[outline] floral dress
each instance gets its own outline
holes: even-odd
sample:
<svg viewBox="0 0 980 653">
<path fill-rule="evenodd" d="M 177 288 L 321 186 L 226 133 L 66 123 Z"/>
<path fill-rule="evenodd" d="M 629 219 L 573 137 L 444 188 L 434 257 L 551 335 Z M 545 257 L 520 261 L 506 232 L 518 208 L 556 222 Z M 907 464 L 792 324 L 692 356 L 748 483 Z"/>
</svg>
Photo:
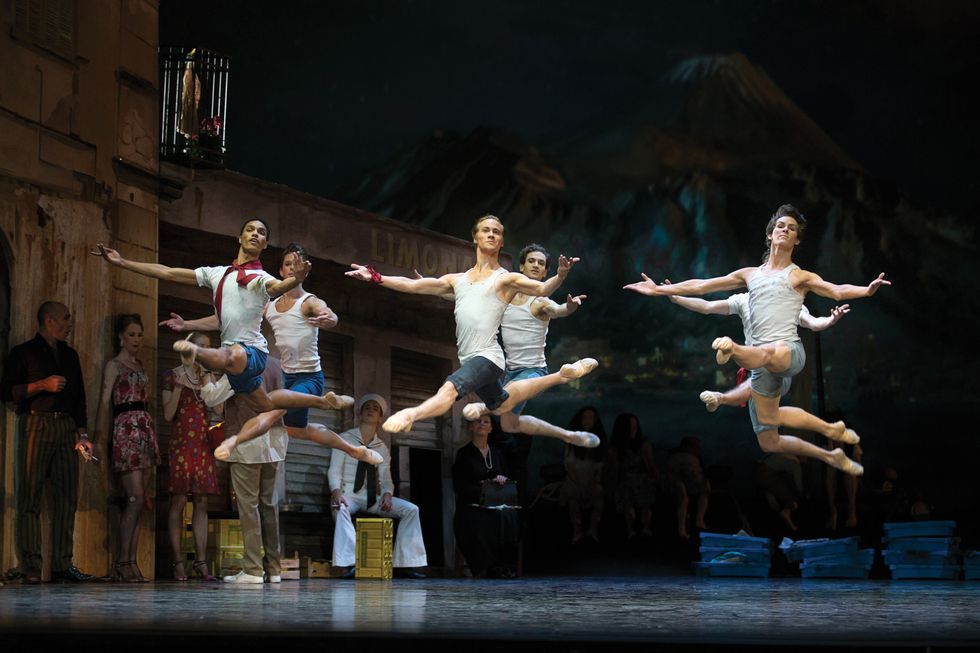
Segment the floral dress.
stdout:
<svg viewBox="0 0 980 653">
<path fill-rule="evenodd" d="M 169 446 L 169 491 L 173 494 L 219 494 L 213 454 L 208 435 L 209 422 L 207 408 L 198 391 L 178 382 L 178 374 L 186 380 L 182 367 L 163 373 L 163 390 L 180 393 Z"/>
<path fill-rule="evenodd" d="M 112 459 L 114 472 L 124 472 L 155 467 L 160 463 L 160 457 L 153 420 L 146 408 L 148 389 L 148 379 L 142 367 L 138 370 L 119 363 L 119 373 L 112 389 L 113 414 Z"/>
</svg>

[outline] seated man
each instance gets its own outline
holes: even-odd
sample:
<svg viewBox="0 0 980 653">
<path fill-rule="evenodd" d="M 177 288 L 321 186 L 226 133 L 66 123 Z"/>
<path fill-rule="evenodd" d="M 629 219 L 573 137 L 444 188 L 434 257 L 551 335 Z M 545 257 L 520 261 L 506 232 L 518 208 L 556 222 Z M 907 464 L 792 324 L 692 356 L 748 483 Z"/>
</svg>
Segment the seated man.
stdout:
<svg viewBox="0 0 980 653">
<path fill-rule="evenodd" d="M 365 446 L 381 455 L 384 460 L 377 467 L 355 459 L 339 449 L 332 450 L 328 477 L 335 520 L 333 551 L 333 566 L 350 568 L 343 577 L 353 577 L 355 560 L 356 534 L 350 515 L 360 512 L 399 519 L 392 560 L 396 576 L 410 578 L 425 578 L 422 569 L 428 564 L 420 524 L 418 507 L 410 502 L 393 497 L 394 486 L 390 471 L 391 457 L 388 447 L 380 438 L 380 424 L 388 409 L 385 400 L 377 394 L 366 394 L 359 399 L 356 409 L 361 423 L 357 426 L 339 435 L 353 446 Z"/>
</svg>

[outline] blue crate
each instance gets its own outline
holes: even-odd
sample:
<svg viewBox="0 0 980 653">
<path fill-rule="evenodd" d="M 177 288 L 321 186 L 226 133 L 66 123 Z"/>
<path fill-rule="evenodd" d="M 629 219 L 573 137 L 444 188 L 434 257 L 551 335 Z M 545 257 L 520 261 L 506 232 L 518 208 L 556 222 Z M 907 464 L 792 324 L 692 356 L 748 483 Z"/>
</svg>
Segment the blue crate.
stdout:
<svg viewBox="0 0 980 653">
<path fill-rule="evenodd" d="M 728 563 L 694 562 L 693 564 L 699 575 L 713 577 L 742 577 L 765 578 L 769 576 L 770 564 L 740 563 Z"/>
<path fill-rule="evenodd" d="M 887 549 L 882 552 L 885 563 L 889 565 L 923 565 L 927 566 L 944 565 L 951 563 L 955 563 L 957 557 L 956 553 L 948 553 L 945 551 L 936 551 L 900 550 Z"/>
<path fill-rule="evenodd" d="M 832 556 L 854 556 L 858 554 L 859 540 L 858 536 L 828 540 L 802 540 L 794 543 L 784 551 L 788 560 L 794 562 L 802 560 L 807 561 L 813 558 Z"/>
<path fill-rule="evenodd" d="M 871 565 L 838 563 L 814 562 L 805 562 L 800 565 L 801 576 L 804 578 L 836 578 L 859 579 L 867 579 L 869 575 Z"/>
<path fill-rule="evenodd" d="M 928 521 L 906 522 L 895 522 L 883 524 L 885 532 L 885 536 L 891 539 L 909 537 L 952 537 L 956 525 L 955 521 Z"/>
<path fill-rule="evenodd" d="M 743 550 L 720 547 L 713 547 L 701 546 L 699 550 L 701 561 L 708 562 L 712 561 L 716 557 L 731 552 L 735 552 L 743 555 L 747 558 L 746 562 L 757 564 L 770 564 L 771 560 L 771 555 L 768 550 L 750 549 Z"/>
<path fill-rule="evenodd" d="M 886 546 L 887 550 L 896 551 L 940 552 L 946 555 L 953 555 L 959 550 L 960 538 L 954 537 L 905 537 L 903 538 L 883 538 L 882 543 Z"/>
<path fill-rule="evenodd" d="M 749 550 L 757 551 L 762 550 L 767 551 L 771 551 L 771 541 L 767 538 L 762 538 L 738 535 L 730 535 L 715 533 L 702 532 L 699 537 L 701 546 L 724 548 L 728 550 L 748 551 Z"/>
<path fill-rule="evenodd" d="M 961 570 L 961 566 L 954 564 L 942 565 L 889 565 L 892 579 L 898 580 L 907 579 L 920 579 L 953 580 L 957 579 Z"/>
<path fill-rule="evenodd" d="M 802 564 L 847 565 L 853 565 L 871 568 L 874 562 L 875 550 L 871 548 L 859 550 L 849 554 L 844 554 L 813 557 L 806 557 Z"/>
</svg>

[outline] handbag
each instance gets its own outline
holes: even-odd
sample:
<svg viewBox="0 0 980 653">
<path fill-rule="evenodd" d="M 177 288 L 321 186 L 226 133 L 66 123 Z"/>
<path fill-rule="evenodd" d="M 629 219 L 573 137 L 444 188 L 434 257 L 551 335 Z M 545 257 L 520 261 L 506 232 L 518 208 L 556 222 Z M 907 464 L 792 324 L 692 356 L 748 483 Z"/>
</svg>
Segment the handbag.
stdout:
<svg viewBox="0 0 980 653">
<path fill-rule="evenodd" d="M 502 485 L 490 480 L 484 480 L 481 484 L 479 503 L 480 507 L 515 506 L 519 505 L 518 491 L 516 481 L 508 480 Z"/>
</svg>

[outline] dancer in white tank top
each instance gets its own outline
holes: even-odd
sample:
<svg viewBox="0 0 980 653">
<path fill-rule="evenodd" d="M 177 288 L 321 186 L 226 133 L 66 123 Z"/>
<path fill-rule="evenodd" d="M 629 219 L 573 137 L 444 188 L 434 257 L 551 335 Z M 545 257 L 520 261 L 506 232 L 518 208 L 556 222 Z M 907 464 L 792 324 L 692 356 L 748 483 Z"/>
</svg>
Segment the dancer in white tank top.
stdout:
<svg viewBox="0 0 980 653">
<path fill-rule="evenodd" d="M 698 298 L 675 296 L 668 297 L 672 302 L 690 311 L 707 315 L 738 315 L 743 325 L 744 340 L 746 345 L 754 344 L 748 312 L 748 293 L 740 293 L 721 300 L 710 301 Z M 706 390 L 699 395 L 708 412 L 715 412 L 719 406 L 744 406 L 751 397 L 751 381 L 747 379 L 726 392 L 721 392 Z M 826 330 L 838 322 L 850 309 L 848 303 L 832 308 L 830 316 L 819 318 L 813 317 L 805 305 L 801 307 L 799 314 L 799 325 L 815 332 Z M 797 407 L 779 407 L 781 424 L 785 413 L 799 410 Z M 789 390 L 789 379 L 785 379 L 781 396 Z M 832 425 L 825 423 L 827 430 L 821 430 L 822 433 L 833 432 Z M 664 281 L 669 284 L 669 280 Z"/>
<path fill-rule="evenodd" d="M 369 266 L 352 264 L 347 276 L 364 282 L 384 284 L 387 288 L 401 292 L 454 297 L 458 351 L 461 367 L 448 377 L 437 393 L 419 405 L 398 411 L 385 421 L 383 429 L 390 432 L 405 432 L 411 430 L 413 422 L 445 414 L 457 399 L 474 391 L 487 406 L 496 412 L 509 404 L 525 401 L 552 386 L 579 378 L 590 372 L 598 363 L 593 359 L 583 359 L 563 366 L 556 378 L 536 378 L 515 382 L 505 391 L 502 385 L 504 358 L 496 337 L 504 311 L 518 293 L 536 297 L 546 297 L 557 289 L 578 259 L 560 256 L 557 274 L 544 282 L 535 281 L 522 274 L 502 270 L 498 261 L 504 238 L 504 228 L 497 216 L 485 215 L 477 219 L 471 231 L 476 251 L 476 264 L 465 273 L 450 273 L 437 278 L 411 278 L 382 275 Z"/>
<path fill-rule="evenodd" d="M 760 446 L 765 452 L 780 452 L 812 457 L 849 474 L 858 475 L 864 473 L 861 465 L 849 459 L 840 448 L 828 451 L 798 438 L 779 434 L 778 427 L 782 425 L 819 432 L 824 421 L 802 410 L 782 414 L 779 407 L 781 378 L 799 373 L 806 358 L 794 327 L 803 298 L 808 291 L 838 301 L 873 296 L 882 285 L 890 285 L 882 273 L 867 286 L 838 285 L 827 282 L 814 273 L 802 270 L 792 263 L 793 250 L 799 245 L 806 223 L 802 214 L 792 205 L 782 205 L 766 226 L 768 257 L 763 266 L 743 268 L 725 276 L 705 280 L 694 279 L 680 283 L 659 285 L 644 274 L 643 281 L 627 285 L 625 289 L 650 296 L 697 295 L 749 287 L 749 311 L 754 345 L 738 345 L 729 337 L 717 338 L 712 344 L 718 364 L 723 364 L 733 358 L 740 366 L 753 371 L 750 413 Z M 860 438 L 840 421 L 832 425 L 833 433 L 825 436 L 846 443 L 856 443 Z"/>
<path fill-rule="evenodd" d="M 571 431 L 554 425 L 535 417 L 522 415 L 526 401 L 514 401 L 513 386 L 529 379 L 540 379 L 557 384 L 564 381 L 561 372 L 548 374 L 545 350 L 548 327 L 551 319 L 570 315 L 580 307 L 585 295 L 575 296 L 569 295 L 565 304 L 560 305 L 546 297 L 534 297 L 518 293 L 507 306 L 500 325 L 500 332 L 506 360 L 504 388 L 511 396 L 494 412 L 500 415 L 500 428 L 507 433 L 520 433 L 558 438 L 572 445 L 592 448 L 599 445 L 598 437 L 586 431 Z M 543 281 L 547 275 L 550 256 L 541 245 L 529 245 L 522 250 L 519 259 L 519 271 L 532 280 Z M 483 401 L 466 405 L 462 415 L 470 421 L 491 412 Z"/>
<path fill-rule="evenodd" d="M 352 397 L 324 391 L 324 382 L 317 345 L 318 330 L 336 327 L 339 318 L 321 299 L 305 291 L 301 283 L 274 301 L 266 304 L 264 315 L 273 330 L 282 368 L 283 386 L 291 391 L 307 395 L 329 397 L 332 409 L 342 409 L 353 405 Z M 381 456 L 365 446 L 355 447 L 326 426 L 308 421 L 308 408 L 297 407 L 288 409 L 276 409 L 263 412 L 246 421 L 237 434 L 232 434 L 217 447 L 214 454 L 218 460 L 227 460 L 237 446 L 265 433 L 281 422 L 290 436 L 344 451 L 353 458 L 376 465 L 381 462 Z M 172 318 L 161 323 L 177 331 L 203 331 L 216 329 L 218 325 L 216 316 L 185 321 L 175 314 L 170 314 Z M 295 243 L 290 243 L 284 253 L 280 273 L 287 276 L 300 266 L 308 266 L 309 262 L 305 250 Z M 216 384 L 219 388 L 205 387 L 203 393 L 221 392 L 220 385 L 227 382 L 225 377 Z"/>
</svg>

